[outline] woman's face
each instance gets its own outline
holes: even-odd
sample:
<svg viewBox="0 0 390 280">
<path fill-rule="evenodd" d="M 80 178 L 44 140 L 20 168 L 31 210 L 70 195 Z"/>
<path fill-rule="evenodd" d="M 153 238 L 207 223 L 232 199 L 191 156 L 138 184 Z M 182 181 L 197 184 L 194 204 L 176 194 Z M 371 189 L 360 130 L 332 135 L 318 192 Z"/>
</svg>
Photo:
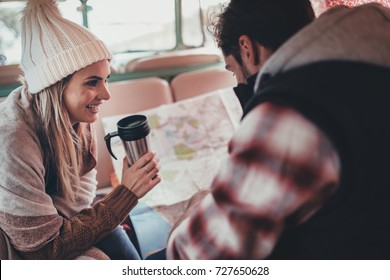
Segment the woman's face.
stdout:
<svg viewBox="0 0 390 280">
<path fill-rule="evenodd" d="M 102 60 L 86 67 L 74 73 L 65 88 L 63 96 L 64 103 L 68 113 L 72 125 L 81 122 L 91 123 L 96 121 L 98 117 L 98 112 L 103 100 L 108 100 L 111 96 L 108 90 L 107 80 L 110 75 L 110 66 L 108 60 Z"/>
</svg>

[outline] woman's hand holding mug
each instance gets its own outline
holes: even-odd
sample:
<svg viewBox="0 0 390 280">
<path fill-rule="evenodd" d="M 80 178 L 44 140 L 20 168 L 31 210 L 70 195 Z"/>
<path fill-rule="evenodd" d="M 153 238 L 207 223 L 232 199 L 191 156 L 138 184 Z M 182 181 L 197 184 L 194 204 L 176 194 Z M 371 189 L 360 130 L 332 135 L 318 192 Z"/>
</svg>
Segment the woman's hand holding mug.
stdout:
<svg viewBox="0 0 390 280">
<path fill-rule="evenodd" d="M 141 157 L 130 167 L 126 157 L 123 160 L 122 180 L 122 184 L 135 194 L 139 198 L 141 198 L 158 184 L 162 180 L 158 173 L 159 171 L 159 167 L 158 165 L 159 159 L 154 152 L 148 152 Z"/>
</svg>

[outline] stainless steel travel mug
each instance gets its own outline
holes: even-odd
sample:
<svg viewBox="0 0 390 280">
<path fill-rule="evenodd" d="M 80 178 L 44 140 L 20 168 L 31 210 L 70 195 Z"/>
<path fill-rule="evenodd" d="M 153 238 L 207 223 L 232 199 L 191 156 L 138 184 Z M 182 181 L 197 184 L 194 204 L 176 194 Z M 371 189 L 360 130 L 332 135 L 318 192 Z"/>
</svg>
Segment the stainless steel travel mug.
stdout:
<svg viewBox="0 0 390 280">
<path fill-rule="evenodd" d="M 150 150 L 150 137 L 149 139 L 150 128 L 146 116 L 142 115 L 132 115 L 118 121 L 117 126 L 117 131 L 108 134 L 104 137 L 108 150 L 113 157 L 117 159 L 113 153 L 111 149 L 111 137 L 119 136 L 122 141 L 126 154 L 127 159 L 130 166 L 134 164 L 140 157 Z"/>
</svg>

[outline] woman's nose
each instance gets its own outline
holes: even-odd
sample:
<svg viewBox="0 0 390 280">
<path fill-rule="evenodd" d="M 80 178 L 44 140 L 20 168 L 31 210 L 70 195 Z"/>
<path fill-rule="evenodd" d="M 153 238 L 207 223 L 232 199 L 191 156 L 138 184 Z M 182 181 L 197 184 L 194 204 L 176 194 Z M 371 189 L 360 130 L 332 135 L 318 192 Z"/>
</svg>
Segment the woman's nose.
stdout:
<svg viewBox="0 0 390 280">
<path fill-rule="evenodd" d="M 105 86 L 101 88 L 101 90 L 99 94 L 99 99 L 104 100 L 109 100 L 111 98 L 111 94 L 110 93 L 107 85 L 105 85 Z"/>
</svg>

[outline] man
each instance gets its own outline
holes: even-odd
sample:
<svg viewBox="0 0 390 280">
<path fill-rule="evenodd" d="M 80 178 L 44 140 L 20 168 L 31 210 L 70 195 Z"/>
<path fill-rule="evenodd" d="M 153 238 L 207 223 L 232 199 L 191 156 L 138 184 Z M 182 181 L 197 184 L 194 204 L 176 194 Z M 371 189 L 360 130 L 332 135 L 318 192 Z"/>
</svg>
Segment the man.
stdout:
<svg viewBox="0 0 390 280">
<path fill-rule="evenodd" d="M 279 48 L 285 41 L 313 20 L 315 16 L 309 0 L 287 1 L 282 1 L 232 1 L 220 16 L 214 27 L 214 31 L 216 40 L 223 53 L 226 65 L 226 69 L 234 73 L 237 80 L 238 86 L 234 90 L 243 108 L 253 94 L 253 91 L 256 75 L 262 66 L 275 50 Z"/>
<path fill-rule="evenodd" d="M 261 67 L 255 83 L 255 94 L 246 104 L 242 123 L 229 145 L 230 157 L 222 165 L 208 195 L 197 205 L 192 205 L 170 236 L 167 248 L 168 258 L 187 259 L 390 259 L 390 253 L 390 187 L 390 180 L 387 175 L 387 163 L 390 156 L 390 128 L 386 120 L 390 118 L 387 108 L 390 101 L 388 82 L 390 75 L 390 10 L 377 4 L 370 4 L 355 8 L 339 7 L 325 13 L 278 48 Z M 242 16 L 235 23 L 247 27 L 240 31 L 245 36 L 254 22 Z M 243 63 L 236 71 L 246 77 L 249 68 L 245 56 L 246 52 L 240 52 Z M 225 11 L 247 5 L 251 1 L 233 0 Z M 227 40 L 217 33 L 218 44 L 223 50 Z M 289 1 L 277 1 L 282 7 Z M 258 12 L 248 7 L 247 13 Z M 223 26 L 229 28 L 229 22 L 223 22 Z"/>
</svg>

